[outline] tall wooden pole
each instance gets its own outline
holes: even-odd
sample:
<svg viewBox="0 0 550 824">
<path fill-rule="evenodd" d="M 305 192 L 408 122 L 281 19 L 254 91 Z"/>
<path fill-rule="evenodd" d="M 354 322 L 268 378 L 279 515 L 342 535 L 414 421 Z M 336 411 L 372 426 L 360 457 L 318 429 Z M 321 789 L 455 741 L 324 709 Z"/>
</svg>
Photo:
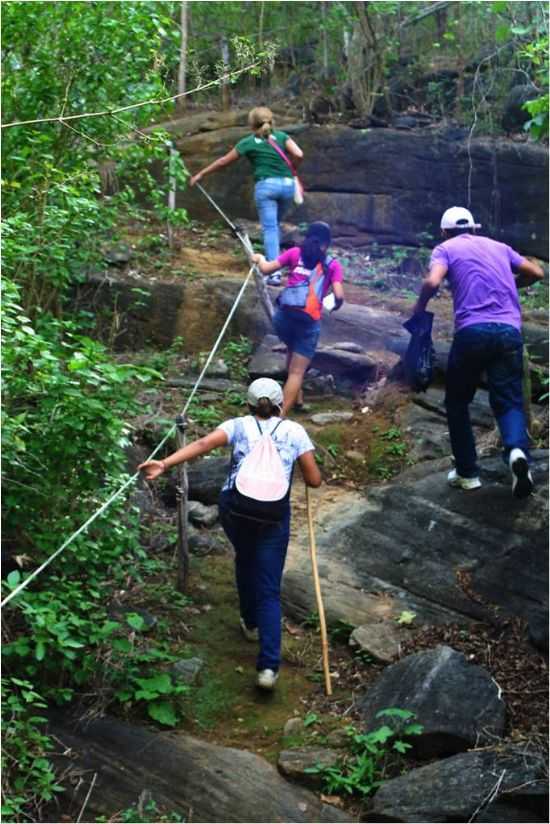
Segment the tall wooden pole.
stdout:
<svg viewBox="0 0 550 824">
<path fill-rule="evenodd" d="M 314 533 L 312 509 L 309 487 L 306 486 L 306 498 L 310 548 L 315 592 L 319 617 L 321 638 L 323 667 L 325 680 L 325 688 L 327 696 L 332 696 L 332 691 L 329 661 L 328 642 L 324 608 L 322 600 L 318 570 L 317 566 L 315 533 Z"/>
</svg>

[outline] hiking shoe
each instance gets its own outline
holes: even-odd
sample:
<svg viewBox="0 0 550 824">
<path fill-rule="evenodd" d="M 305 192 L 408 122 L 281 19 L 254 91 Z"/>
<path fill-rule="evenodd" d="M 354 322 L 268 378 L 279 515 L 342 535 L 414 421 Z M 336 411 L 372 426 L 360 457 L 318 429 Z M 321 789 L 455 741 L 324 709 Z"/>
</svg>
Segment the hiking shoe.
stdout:
<svg viewBox="0 0 550 824">
<path fill-rule="evenodd" d="M 271 275 L 267 277 L 266 281 L 268 285 L 275 286 L 280 286 L 281 284 L 282 277 L 280 272 L 276 272 Z"/>
<path fill-rule="evenodd" d="M 520 448 L 515 448 L 511 450 L 509 457 L 509 466 L 512 473 L 512 493 L 516 498 L 521 499 L 528 497 L 532 493 L 534 486 L 533 480 L 525 453 Z"/>
<path fill-rule="evenodd" d="M 259 642 L 259 635 L 258 628 L 250 629 L 246 626 L 243 618 L 241 616 L 240 621 L 240 625 L 241 631 L 246 640 L 250 642 Z"/>
<path fill-rule="evenodd" d="M 273 689 L 278 678 L 278 673 L 270 669 L 265 669 L 258 672 L 257 679 L 257 686 L 263 689 L 269 690 Z"/>
<path fill-rule="evenodd" d="M 465 491 L 470 491 L 481 487 L 481 482 L 479 478 L 480 477 L 466 478 L 459 475 L 454 468 L 448 473 L 447 480 L 449 485 L 455 488 L 459 488 Z"/>
</svg>

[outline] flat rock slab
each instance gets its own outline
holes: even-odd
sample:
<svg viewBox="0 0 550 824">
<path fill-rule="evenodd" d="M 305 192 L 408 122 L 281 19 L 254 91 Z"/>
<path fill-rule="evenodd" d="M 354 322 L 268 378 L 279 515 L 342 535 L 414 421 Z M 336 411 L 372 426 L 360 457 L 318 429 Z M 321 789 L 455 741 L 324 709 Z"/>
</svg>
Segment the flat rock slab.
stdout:
<svg viewBox="0 0 550 824">
<path fill-rule="evenodd" d="M 349 645 L 366 653 L 378 662 L 389 664 L 393 662 L 400 652 L 400 645 L 407 637 L 409 631 L 394 622 L 389 621 L 362 625 L 354 629 L 350 636 Z"/>
<path fill-rule="evenodd" d="M 95 772 L 98 776 L 86 808 L 86 820 L 93 820 L 100 815 L 112 816 L 115 812 L 135 804 L 144 789 L 149 789 L 157 803 L 198 824 L 202 822 L 343 822 L 355 820 L 336 808 L 322 804 L 313 793 L 285 781 L 268 762 L 250 752 L 217 746 L 186 735 L 156 732 L 123 723 L 113 718 L 98 719 L 77 728 L 60 713 L 52 717 L 49 730 L 60 739 L 71 755 L 57 757 L 57 765 L 68 772 L 65 778 L 66 794 L 62 801 L 76 813 L 81 809 Z M 75 786 L 71 784 L 71 772 L 82 777 Z"/>
<path fill-rule="evenodd" d="M 535 494 L 522 502 L 512 498 L 509 474 L 500 458 L 484 458 L 480 461 L 482 489 L 467 493 L 448 487 L 446 478 L 450 463 L 445 459 L 422 463 L 401 474 L 390 483 L 369 489 L 367 496 L 352 492 L 344 493 L 315 513 L 318 561 L 323 597 L 329 622 L 344 620 L 356 626 L 383 620 L 395 620 L 404 608 L 418 614 L 414 625 L 481 620 L 494 622 L 494 604 L 504 613 L 530 618 L 547 610 L 548 570 L 547 559 L 548 537 L 548 451 L 533 451 Z M 301 619 L 316 608 L 309 561 L 307 535 L 293 530 L 283 585 L 283 596 L 288 614 Z M 458 572 L 469 579 L 475 600 L 460 585 Z"/>
<path fill-rule="evenodd" d="M 412 654 L 386 668 L 380 678 L 370 687 L 366 696 L 359 706 L 363 727 L 367 731 L 374 729 L 381 721 L 377 717 L 378 712 L 389 707 L 398 707 L 415 713 L 415 721 L 423 726 L 422 733 L 410 740 L 418 757 L 448 756 L 503 735 L 505 724 L 505 706 L 498 687 L 486 670 L 467 661 L 464 655 L 446 646 L 439 646 L 432 650 Z"/>
<path fill-rule="evenodd" d="M 322 426 L 330 424 L 347 422 L 353 418 L 353 413 L 344 411 L 328 411 L 321 413 L 317 413 L 311 416 L 310 420 L 317 425 Z"/>
<path fill-rule="evenodd" d="M 542 757 L 517 749 L 502 749 L 463 753 L 411 771 L 387 782 L 377 792 L 365 820 L 369 822 L 465 822 L 472 820 L 490 822 L 547 822 L 548 785 Z M 486 803 L 499 785 L 490 804 Z M 479 807 L 478 815 L 472 818 Z"/>
<path fill-rule="evenodd" d="M 320 773 L 309 773 L 305 770 L 319 766 L 326 767 L 335 766 L 341 754 L 334 750 L 322 747 L 310 747 L 306 746 L 283 751 L 279 754 L 278 765 L 279 770 L 286 778 L 313 788 L 320 788 L 324 782 Z"/>
</svg>

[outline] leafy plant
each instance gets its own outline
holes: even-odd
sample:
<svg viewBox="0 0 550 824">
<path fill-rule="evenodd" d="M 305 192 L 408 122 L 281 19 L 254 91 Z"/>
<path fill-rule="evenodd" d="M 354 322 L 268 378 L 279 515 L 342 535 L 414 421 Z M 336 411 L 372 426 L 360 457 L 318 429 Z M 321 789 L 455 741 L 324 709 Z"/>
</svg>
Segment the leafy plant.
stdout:
<svg viewBox="0 0 550 824">
<path fill-rule="evenodd" d="M 354 628 L 352 624 L 340 618 L 334 627 L 331 627 L 330 634 L 331 640 L 335 642 L 347 643 L 350 635 Z"/>
<path fill-rule="evenodd" d="M 408 625 L 412 623 L 416 617 L 416 613 L 412 611 L 408 610 L 403 610 L 397 618 L 396 620 L 398 624 L 404 625 Z"/>
<path fill-rule="evenodd" d="M 412 746 L 406 739 L 422 733 L 423 729 L 422 725 L 413 722 L 415 715 L 411 711 L 395 708 L 383 709 L 376 714 L 376 718 L 387 718 L 389 722 L 366 734 L 360 733 L 351 725 L 346 729 L 350 738 L 350 754 L 341 760 L 337 765 L 329 767 L 319 765 L 305 770 L 309 773 L 321 774 L 324 780 L 325 789 L 329 794 L 342 792 L 366 797 L 376 790 L 383 782 L 388 769 L 396 764 L 399 760 Z"/>
<path fill-rule="evenodd" d="M 316 723 L 320 720 L 318 714 L 314 712 L 310 711 L 306 715 L 303 722 L 304 727 L 309 727 Z"/>
<path fill-rule="evenodd" d="M 245 381 L 248 377 L 248 364 L 252 350 L 252 342 L 246 336 L 240 336 L 240 339 L 227 342 L 221 351 L 221 358 L 227 363 L 232 378 Z"/>
<path fill-rule="evenodd" d="M 4 821 L 20 820 L 28 810 L 33 810 L 36 817 L 43 803 L 51 801 L 56 793 L 60 793 L 64 790 L 56 781 L 53 767 L 47 756 L 54 747 L 53 740 L 42 731 L 48 719 L 40 713 L 48 705 L 40 694 L 36 692 L 29 681 L 13 677 L 2 677 L 2 726 L 3 730 L 2 771 L 3 796 L 1 812 Z"/>
<path fill-rule="evenodd" d="M 175 811 L 162 813 L 154 799 L 150 799 L 141 804 L 133 805 L 120 812 L 114 817 L 101 816 L 94 819 L 99 824 L 121 822 L 124 824 L 154 824 L 168 822 L 185 822 L 187 819 Z"/>
</svg>

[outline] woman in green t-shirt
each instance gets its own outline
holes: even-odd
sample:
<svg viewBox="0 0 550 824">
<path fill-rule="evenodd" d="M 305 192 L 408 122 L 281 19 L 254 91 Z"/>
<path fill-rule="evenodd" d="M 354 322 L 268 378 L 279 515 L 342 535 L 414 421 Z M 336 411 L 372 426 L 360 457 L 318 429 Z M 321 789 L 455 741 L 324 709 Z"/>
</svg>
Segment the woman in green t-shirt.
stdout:
<svg viewBox="0 0 550 824">
<path fill-rule="evenodd" d="M 229 152 L 206 167 L 193 176 L 190 181 L 191 187 L 207 175 L 236 161 L 242 156 L 246 156 L 252 165 L 255 181 L 255 200 L 262 228 L 264 242 L 265 256 L 268 261 L 275 260 L 280 254 L 279 233 L 279 223 L 286 208 L 293 198 L 294 192 L 294 182 L 291 170 L 279 152 L 280 150 L 296 168 L 303 158 L 303 152 L 292 138 L 285 132 L 273 129 L 273 115 L 269 108 L 257 107 L 249 111 L 248 120 L 253 133 L 242 139 Z M 280 273 L 276 273 L 269 278 L 268 282 L 277 286 L 280 282 Z M 279 151 L 273 147 L 277 144 Z"/>
</svg>

